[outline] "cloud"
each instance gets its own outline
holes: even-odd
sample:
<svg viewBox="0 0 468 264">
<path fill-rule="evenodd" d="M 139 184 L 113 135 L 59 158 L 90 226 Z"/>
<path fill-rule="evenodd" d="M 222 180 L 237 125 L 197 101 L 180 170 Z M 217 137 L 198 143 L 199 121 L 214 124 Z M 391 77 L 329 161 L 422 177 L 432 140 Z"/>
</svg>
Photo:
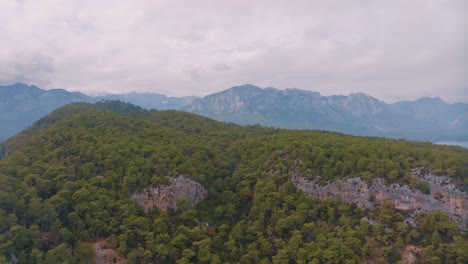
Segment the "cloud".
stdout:
<svg viewBox="0 0 468 264">
<path fill-rule="evenodd" d="M 28 83 L 41 83 L 46 85 L 49 83 L 48 79 L 48 75 L 54 72 L 54 67 L 53 60 L 50 56 L 37 52 L 29 53 L 25 51 L 23 52 L 18 52 L 12 55 L 14 56 L 5 56 L 2 61 L 4 62 L 0 64 L 0 80 L 7 83 L 23 82 Z"/>
<path fill-rule="evenodd" d="M 468 102 L 468 13 L 468 4 L 465 0 L 442 1 L 419 0 L 411 1 L 370 1 L 366 0 L 342 1 L 217 1 L 151 1 L 147 0 L 83 1 L 62 0 L 24 1 L 2 0 L 0 4 L 2 15 L 0 19 L 0 84 L 22 81 L 48 88 L 59 87 L 91 93 L 101 92 L 150 91 L 175 95 L 203 95 L 245 83 L 282 88 L 293 87 L 318 91 L 324 94 L 347 94 L 353 92 L 364 92 L 389 102 L 426 96 L 439 96 L 451 102 L 460 101 Z"/>
</svg>

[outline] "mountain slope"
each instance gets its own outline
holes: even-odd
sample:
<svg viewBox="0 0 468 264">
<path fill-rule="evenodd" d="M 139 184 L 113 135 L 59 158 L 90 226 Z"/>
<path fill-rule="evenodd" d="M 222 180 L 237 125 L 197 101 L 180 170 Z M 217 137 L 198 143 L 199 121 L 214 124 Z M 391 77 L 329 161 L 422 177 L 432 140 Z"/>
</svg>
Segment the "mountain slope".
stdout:
<svg viewBox="0 0 468 264">
<path fill-rule="evenodd" d="M 240 124 L 258 124 L 277 127 L 301 129 L 321 129 L 356 135 L 381 136 L 422 140 L 468 140 L 467 126 L 468 104 L 457 104 L 449 105 L 440 99 L 423 98 L 414 102 L 401 102 L 389 105 L 370 96 L 362 93 L 357 93 L 346 96 L 322 96 L 318 93 L 294 89 L 279 90 L 272 88 L 263 89 L 250 85 L 236 87 L 198 99 L 194 100 L 182 109 L 186 111 L 203 115 L 218 120 L 232 122 Z"/>
<path fill-rule="evenodd" d="M 298 185 L 296 180 L 300 178 L 302 182 L 312 181 L 323 187 L 347 180 L 362 179 L 362 183 L 371 183 L 375 180 L 396 184 L 403 190 L 416 193 L 427 192 L 427 182 L 411 174 L 412 170 L 423 167 L 435 174 L 446 174 L 453 182 L 450 188 L 459 189 L 468 183 L 468 150 L 408 141 L 346 136 L 328 132 L 288 130 L 229 124 L 178 111 L 151 111 L 119 102 L 100 102 L 95 104 L 76 103 L 58 109 L 18 135 L 7 140 L 1 147 L 0 174 L 0 261 L 24 263 L 93 263 L 96 243 L 105 244 L 116 260 L 124 258 L 130 263 L 220 263 L 288 263 L 301 262 L 362 263 L 367 261 L 396 262 L 401 258 L 400 253 L 411 247 L 419 248 L 421 262 L 438 261 L 461 263 L 467 260 L 466 247 L 468 242 L 449 214 L 430 210 L 412 214 L 415 208 L 397 209 L 392 200 L 368 199 L 375 207 L 371 210 L 341 202 L 339 191 L 333 200 L 316 200 L 303 185 Z M 435 179 L 447 179 L 434 175 Z"/>
</svg>

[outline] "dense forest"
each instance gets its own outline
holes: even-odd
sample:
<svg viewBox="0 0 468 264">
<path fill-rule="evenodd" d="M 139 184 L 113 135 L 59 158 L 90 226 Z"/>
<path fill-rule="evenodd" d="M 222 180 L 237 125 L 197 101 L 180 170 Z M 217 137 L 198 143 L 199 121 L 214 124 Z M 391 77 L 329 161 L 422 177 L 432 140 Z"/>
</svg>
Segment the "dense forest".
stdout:
<svg viewBox="0 0 468 264">
<path fill-rule="evenodd" d="M 375 263 L 396 263 L 401 261 L 401 252 L 409 245 L 420 248 L 417 263 L 468 263 L 468 238 L 447 215 L 439 211 L 414 216 L 417 227 L 407 223 L 408 212 L 397 210 L 391 202 L 382 203 L 376 210 L 368 210 L 344 203 L 340 199 L 317 201 L 296 189 L 289 179 L 288 170 L 300 160 L 300 174 L 310 179 L 320 175 L 324 181 L 358 176 L 367 181 L 380 176 L 390 183 L 411 184 L 410 170 L 417 167 L 428 167 L 435 173 L 450 176 L 458 186 L 468 187 L 468 150 L 459 147 L 437 146 L 429 143 L 377 138 L 356 137 L 322 131 L 289 130 L 225 123 L 178 111 L 148 111 L 122 102 L 100 102 L 95 104 L 80 103 L 67 105 L 38 121 L 31 127 L 3 143 L 0 150 L 0 263 L 94 263 L 95 252 L 92 246 L 95 241 L 104 239 L 129 263 L 362 263 L 370 260 Z M 133 201 L 131 195 L 150 186 L 164 185 L 180 174 L 204 185 L 208 191 L 208 198 L 194 207 L 181 206 L 176 210 L 163 211 L 156 208 L 146 212 Z"/>
</svg>

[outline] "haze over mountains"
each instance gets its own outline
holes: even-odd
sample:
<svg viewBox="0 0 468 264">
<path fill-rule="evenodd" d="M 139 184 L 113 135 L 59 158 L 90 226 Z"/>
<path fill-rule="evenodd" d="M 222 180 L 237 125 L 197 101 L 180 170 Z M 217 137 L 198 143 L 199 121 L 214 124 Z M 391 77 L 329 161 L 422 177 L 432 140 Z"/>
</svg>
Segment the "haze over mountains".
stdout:
<svg viewBox="0 0 468 264">
<path fill-rule="evenodd" d="M 101 100 L 118 100 L 128 102 L 142 107 L 148 109 L 178 109 L 189 102 L 194 97 L 168 97 L 164 95 L 155 93 L 141 93 L 113 94 L 93 97 L 77 92 L 71 92 L 61 89 L 44 90 L 34 85 L 30 86 L 22 83 L 18 83 L 8 86 L 0 86 L 0 121 L 1 125 L 0 136 L 0 142 L 26 128 L 39 119 L 61 106 L 74 102 L 95 102 Z"/>
<path fill-rule="evenodd" d="M 131 93 L 119 94 L 112 94 L 101 96 L 93 97 L 99 100 L 116 100 L 123 101 L 134 104 L 146 109 L 155 109 L 162 110 L 175 109 L 179 109 L 189 103 L 196 98 L 195 96 L 175 97 L 169 97 L 165 95 L 156 93 L 145 93 L 129 92 Z"/>
<path fill-rule="evenodd" d="M 468 140 L 468 104 L 464 103 L 449 104 L 438 98 L 424 97 L 415 101 L 405 101 L 389 104 L 363 93 L 354 93 L 347 96 L 323 96 L 319 93 L 297 89 L 280 90 L 273 88 L 262 89 L 252 85 L 237 86 L 202 98 L 188 97 L 168 97 L 162 94 L 144 93 L 133 93 L 92 97 L 78 92 L 69 92 L 61 89 L 43 90 L 38 87 L 19 83 L 9 86 L 0 86 L 0 121 L 2 125 L 0 136 L 1 141 L 27 127 L 44 115 L 63 105 L 73 102 L 95 102 L 101 100 L 119 100 L 132 103 L 147 109 L 179 109 L 209 117 L 217 120 L 244 124 L 257 124 L 281 128 L 329 130 L 353 135 L 376 136 L 436 141 L 451 140 Z"/>
<path fill-rule="evenodd" d="M 461 103 L 449 104 L 438 98 L 424 97 L 415 101 L 405 101 L 389 104 L 362 93 L 354 93 L 347 96 L 323 96 L 318 93 L 296 89 L 279 90 L 274 88 L 267 88 L 263 89 L 250 85 L 236 87 L 195 100 L 183 108 L 184 110 L 206 116 L 217 120 L 228 121 L 240 124 L 258 124 L 276 127 L 300 129 L 321 129 L 335 131 L 355 135 L 380 136 L 418 140 L 468 140 L 468 104 Z"/>
<path fill-rule="evenodd" d="M 81 93 L 75 92 L 69 92 L 65 90 L 55 89 L 45 91 L 34 85 L 29 86 L 21 83 L 17 83 L 9 86 L 0 86 L 0 121 L 1 125 L 0 138 L 1 141 L 17 133 L 30 125 L 35 121 L 59 107 L 72 102 L 92 102 L 93 99 Z"/>
</svg>

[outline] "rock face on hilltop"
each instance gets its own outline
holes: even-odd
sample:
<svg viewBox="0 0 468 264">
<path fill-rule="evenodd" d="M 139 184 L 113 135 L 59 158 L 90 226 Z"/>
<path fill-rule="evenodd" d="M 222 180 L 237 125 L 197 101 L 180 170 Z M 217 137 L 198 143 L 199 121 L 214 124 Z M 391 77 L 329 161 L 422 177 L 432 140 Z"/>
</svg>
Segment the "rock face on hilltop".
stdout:
<svg viewBox="0 0 468 264">
<path fill-rule="evenodd" d="M 468 194 L 457 189 L 450 178 L 445 176 L 437 176 L 420 168 L 412 171 L 413 175 L 418 177 L 420 181 L 426 182 L 430 189 L 430 193 L 426 194 L 417 189 L 410 188 L 408 185 L 393 184 L 385 185 L 383 178 L 377 178 L 368 183 L 357 177 L 344 180 L 337 180 L 324 185 L 319 183 L 320 177 L 310 181 L 296 174 L 291 177 L 292 181 L 297 188 L 317 199 L 321 200 L 326 199 L 333 199 L 338 196 L 345 202 L 354 203 L 359 207 L 372 209 L 383 201 L 388 200 L 394 202 L 396 208 L 403 210 L 410 210 L 416 213 L 421 211 L 428 212 L 439 210 L 449 214 L 462 230 L 468 230 Z"/>
<path fill-rule="evenodd" d="M 187 207 L 191 207 L 194 206 L 208 197 L 208 191 L 200 184 L 181 175 L 171 179 L 169 184 L 156 187 L 147 188 L 142 192 L 133 194 L 132 198 L 135 199 L 136 203 L 147 212 L 154 208 L 158 208 L 163 211 L 167 211 L 168 209 L 172 209 L 176 210 L 178 207 L 176 202 L 182 199 L 187 199 L 188 201 Z"/>
</svg>

